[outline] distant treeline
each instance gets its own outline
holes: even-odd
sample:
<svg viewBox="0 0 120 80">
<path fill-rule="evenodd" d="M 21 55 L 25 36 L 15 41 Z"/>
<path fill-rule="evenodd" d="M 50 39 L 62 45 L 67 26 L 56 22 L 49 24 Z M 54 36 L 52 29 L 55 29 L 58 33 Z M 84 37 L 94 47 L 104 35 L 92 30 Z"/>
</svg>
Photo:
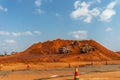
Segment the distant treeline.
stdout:
<svg viewBox="0 0 120 80">
<path fill-rule="evenodd" d="M 6 53 L 2 54 L 0 54 L 0 56 L 7 56 L 17 54 L 17 52 L 11 52 L 11 54 Z"/>
</svg>

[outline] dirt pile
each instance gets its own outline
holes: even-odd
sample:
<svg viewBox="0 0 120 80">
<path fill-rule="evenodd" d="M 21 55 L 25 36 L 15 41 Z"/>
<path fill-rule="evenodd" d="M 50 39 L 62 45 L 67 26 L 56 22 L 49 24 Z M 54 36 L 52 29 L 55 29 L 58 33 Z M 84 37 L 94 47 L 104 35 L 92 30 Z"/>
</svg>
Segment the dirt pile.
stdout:
<svg viewBox="0 0 120 80">
<path fill-rule="evenodd" d="M 110 50 L 109 50 L 97 42 L 93 40 L 84 40 L 80 41 L 68 40 L 56 39 L 58 40 L 48 41 L 41 43 L 41 42 L 33 44 L 33 45 L 24 51 L 10 56 L 2 57 L 0 58 L 0 62 L 25 62 L 23 63 L 30 62 L 57 62 L 62 61 L 62 62 L 79 61 L 97 61 L 114 60 L 120 60 L 120 54 L 114 52 Z M 70 52 L 69 53 L 65 53 L 61 54 L 59 52 L 59 48 L 61 48 L 62 47 L 66 47 L 70 49 Z M 94 47 L 93 49 L 91 48 L 90 50 L 84 51 L 87 49 L 85 48 L 81 48 L 86 45 L 90 45 L 86 47 L 90 48 L 88 47 Z M 81 51 L 82 49 L 82 53 Z"/>
</svg>

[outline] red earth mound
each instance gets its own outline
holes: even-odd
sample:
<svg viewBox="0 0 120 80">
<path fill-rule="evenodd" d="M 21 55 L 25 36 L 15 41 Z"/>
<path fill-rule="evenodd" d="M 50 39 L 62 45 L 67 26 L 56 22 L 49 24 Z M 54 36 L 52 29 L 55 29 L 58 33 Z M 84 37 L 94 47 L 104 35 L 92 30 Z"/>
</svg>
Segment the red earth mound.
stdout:
<svg viewBox="0 0 120 80">
<path fill-rule="evenodd" d="M 76 41 L 74 40 L 68 40 L 56 39 L 58 40 L 48 41 L 41 43 L 41 42 L 33 44 L 33 45 L 24 51 L 13 55 L 2 57 L 0 59 L 1 64 L 3 62 L 24 62 L 22 63 L 31 62 L 37 62 L 35 61 L 40 62 L 63 62 L 80 61 L 98 61 L 115 60 L 120 60 L 120 54 L 107 49 L 108 48 L 106 48 L 97 42 L 93 40 L 83 40 L 78 41 L 77 40 L 77 44 L 75 44 Z M 86 44 L 92 47 L 94 47 L 94 50 L 82 53 L 81 50 L 80 52 L 82 46 L 86 45 Z M 69 47 L 71 52 L 67 53 L 59 54 L 59 48 L 63 47 Z"/>
</svg>

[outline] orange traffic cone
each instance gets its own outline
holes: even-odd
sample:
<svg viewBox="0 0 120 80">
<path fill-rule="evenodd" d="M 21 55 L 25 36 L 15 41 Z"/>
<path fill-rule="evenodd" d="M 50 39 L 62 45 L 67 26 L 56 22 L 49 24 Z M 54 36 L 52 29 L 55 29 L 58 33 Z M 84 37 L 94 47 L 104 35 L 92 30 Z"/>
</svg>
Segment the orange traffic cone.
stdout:
<svg viewBox="0 0 120 80">
<path fill-rule="evenodd" d="M 79 80 L 79 78 L 78 67 L 76 65 L 75 69 L 74 78 L 74 80 Z"/>
</svg>

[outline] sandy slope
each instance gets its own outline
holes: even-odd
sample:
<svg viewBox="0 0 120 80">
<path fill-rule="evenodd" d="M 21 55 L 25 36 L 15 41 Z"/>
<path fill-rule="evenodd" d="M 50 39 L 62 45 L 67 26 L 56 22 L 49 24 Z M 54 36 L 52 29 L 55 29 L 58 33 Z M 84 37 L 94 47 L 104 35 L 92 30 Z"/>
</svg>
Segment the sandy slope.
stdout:
<svg viewBox="0 0 120 80">
<path fill-rule="evenodd" d="M 24 51 L 10 56 L 0 57 L 0 63 L 8 62 L 9 63 L 20 62 L 24 63 L 35 62 L 65 62 L 82 61 L 104 61 L 109 60 L 107 61 L 116 60 L 120 60 L 120 54 L 118 53 L 116 53 L 106 48 L 97 42 L 93 40 L 86 40 L 78 41 L 79 45 L 77 45 L 71 46 L 71 43 L 75 41 L 73 40 L 65 40 L 57 39 L 57 40 L 42 42 L 44 43 L 38 43 L 34 44 Z M 85 54 L 80 53 L 80 47 L 81 47 L 86 44 L 87 44 L 91 46 L 96 48 L 95 51 L 90 52 Z M 67 46 L 71 47 L 72 52 L 69 54 L 59 54 L 58 49 L 63 46 Z"/>
</svg>

